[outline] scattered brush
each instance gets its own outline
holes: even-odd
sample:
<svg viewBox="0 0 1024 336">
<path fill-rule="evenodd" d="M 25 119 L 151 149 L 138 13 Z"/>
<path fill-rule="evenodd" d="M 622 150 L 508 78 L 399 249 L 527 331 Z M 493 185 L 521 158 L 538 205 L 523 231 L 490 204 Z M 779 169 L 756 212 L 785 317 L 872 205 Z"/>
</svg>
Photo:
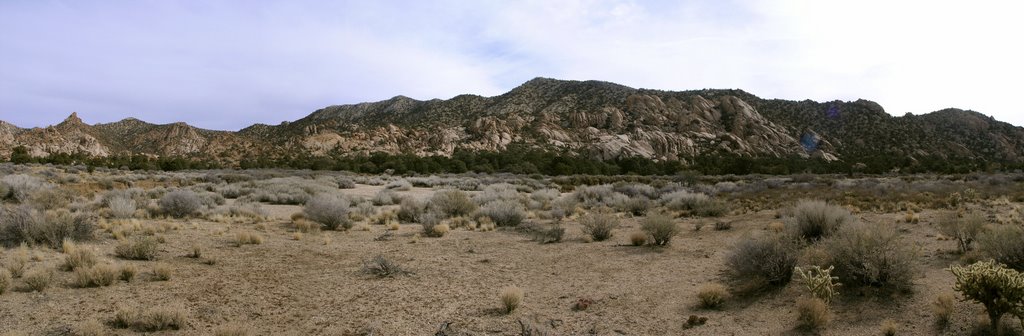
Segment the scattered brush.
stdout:
<svg viewBox="0 0 1024 336">
<path fill-rule="evenodd" d="M 386 277 L 392 277 L 411 274 L 411 272 L 405 271 L 402 267 L 381 255 L 378 255 L 371 259 L 363 262 L 362 272 L 366 274 L 371 274 L 381 278 Z"/>
</svg>

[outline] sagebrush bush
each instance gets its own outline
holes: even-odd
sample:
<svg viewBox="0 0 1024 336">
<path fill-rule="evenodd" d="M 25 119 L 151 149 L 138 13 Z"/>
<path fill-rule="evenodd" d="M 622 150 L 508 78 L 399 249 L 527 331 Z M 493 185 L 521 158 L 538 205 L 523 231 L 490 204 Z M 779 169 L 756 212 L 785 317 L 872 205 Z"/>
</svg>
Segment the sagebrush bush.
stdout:
<svg viewBox="0 0 1024 336">
<path fill-rule="evenodd" d="M 397 214 L 396 215 L 400 222 L 409 223 L 417 222 L 419 218 L 425 211 L 426 206 L 414 198 L 409 197 L 401 200 Z"/>
<path fill-rule="evenodd" d="M 484 190 L 474 196 L 473 201 L 482 206 L 495 201 L 520 201 L 520 196 L 519 192 L 516 188 L 516 186 L 506 183 L 498 183 L 496 184 L 488 185 Z"/>
<path fill-rule="evenodd" d="M 868 286 L 882 289 L 907 290 L 911 289 L 915 266 L 915 254 L 910 245 L 903 241 L 894 227 L 890 225 L 861 223 L 842 226 L 834 235 L 822 242 L 823 247 L 828 253 L 835 270 L 834 275 L 839 277 L 845 286 L 856 288 Z"/>
<path fill-rule="evenodd" d="M 996 261 L 1018 271 L 1024 271 L 1024 229 L 1016 225 L 998 225 L 978 235 L 976 243 L 980 252 L 992 258 Z"/>
<path fill-rule="evenodd" d="M 402 197 L 400 196 L 394 191 L 390 189 L 381 189 L 371 200 L 372 204 L 377 206 L 390 205 L 395 204 L 402 201 Z"/>
<path fill-rule="evenodd" d="M 652 203 L 649 199 L 642 197 L 633 197 L 628 199 L 627 199 L 618 205 L 618 209 L 625 212 L 629 213 L 635 216 L 641 216 L 645 215 L 650 208 Z"/>
<path fill-rule="evenodd" d="M 961 217 L 955 212 L 949 212 L 941 216 L 938 224 L 940 232 L 956 240 L 961 253 L 965 253 L 970 250 L 974 241 L 985 225 L 985 220 L 984 216 L 978 213 L 973 213 L 967 214 Z"/>
<path fill-rule="evenodd" d="M 959 292 L 966 298 L 982 304 L 985 308 L 992 328 L 997 327 L 1002 316 L 1009 313 L 1019 318 L 1024 318 L 1024 312 L 1021 308 L 1024 304 L 1024 274 L 993 261 L 984 261 L 965 266 L 952 266 L 950 270 L 956 278 L 954 289 Z"/>
<path fill-rule="evenodd" d="M 6 185 L 8 190 L 6 196 L 20 203 L 28 202 L 30 197 L 39 191 L 54 188 L 54 185 L 37 177 L 23 174 L 16 174 L 14 175 L 7 175 L 0 178 L 0 183 Z"/>
<path fill-rule="evenodd" d="M 650 214 L 641 220 L 641 229 L 651 237 L 650 243 L 657 246 L 663 246 L 668 245 L 674 236 L 677 235 L 680 230 L 677 224 L 671 217 L 661 214 Z"/>
<path fill-rule="evenodd" d="M 412 189 L 412 184 L 408 181 L 404 179 L 400 179 L 398 180 L 392 181 L 385 185 L 385 189 L 391 190 L 404 191 L 408 191 Z"/>
<path fill-rule="evenodd" d="M 351 228 L 353 224 L 348 215 L 349 209 L 349 201 L 342 197 L 331 195 L 318 195 L 307 202 L 304 208 L 304 213 L 307 219 L 320 223 L 325 229 L 332 230 L 341 229 L 346 230 Z"/>
<path fill-rule="evenodd" d="M 499 298 L 502 305 L 503 311 L 507 314 L 512 313 L 522 302 L 524 295 L 523 290 L 518 287 L 514 286 L 509 286 L 504 288 L 503 288 L 499 295 Z"/>
<path fill-rule="evenodd" d="M 617 192 L 615 192 L 612 185 L 599 185 L 595 186 L 578 186 L 571 195 L 571 199 L 582 204 L 587 207 L 608 206 L 613 206 L 620 204 L 628 198 L 627 196 Z"/>
<path fill-rule="evenodd" d="M 730 297 L 730 293 L 725 285 L 718 283 L 710 283 L 701 286 L 698 292 L 699 305 L 703 308 L 708 309 L 716 309 L 721 307 Z"/>
<path fill-rule="evenodd" d="M 843 226 L 853 221 L 853 216 L 844 208 L 834 205 L 830 205 L 823 201 L 817 200 L 800 200 L 792 211 L 793 218 L 790 221 L 796 234 L 800 237 L 806 240 L 812 241 L 827 237 Z"/>
<path fill-rule="evenodd" d="M 701 193 L 697 193 L 681 190 L 662 195 L 660 201 L 663 205 L 672 210 L 679 211 L 690 211 L 713 201 L 708 195 Z"/>
<path fill-rule="evenodd" d="M 131 260 L 152 260 L 156 259 L 158 244 L 159 244 L 156 238 L 152 237 L 141 237 L 120 242 L 115 248 L 115 255 L 121 258 Z"/>
<path fill-rule="evenodd" d="M 460 190 L 441 190 L 434 193 L 429 202 L 428 208 L 435 212 L 442 214 L 447 217 L 466 216 L 471 214 L 477 209 L 477 205 L 468 197 L 466 193 Z"/>
<path fill-rule="evenodd" d="M 620 224 L 619 218 L 611 214 L 595 213 L 582 216 L 578 220 L 582 227 L 582 231 L 590 236 L 595 241 L 602 241 L 611 238 L 613 235 L 613 230 L 619 226 Z"/>
<path fill-rule="evenodd" d="M 498 200 L 487 204 L 479 210 L 479 214 L 490 218 L 497 226 L 501 227 L 518 226 L 526 217 L 526 213 L 524 208 L 519 202 L 507 200 Z"/>
<path fill-rule="evenodd" d="M 199 196 L 193 191 L 185 189 L 179 189 L 167 193 L 158 201 L 158 205 L 163 213 L 173 217 L 180 218 L 190 216 L 198 212 L 203 206 Z"/>
<path fill-rule="evenodd" d="M 111 198 L 107 201 L 107 205 L 110 210 L 110 213 L 112 217 L 120 219 L 125 219 L 133 217 L 137 208 L 135 200 L 121 196 Z"/>
<path fill-rule="evenodd" d="M 784 286 L 790 282 L 798 259 L 799 248 L 795 241 L 786 235 L 776 234 L 743 238 L 733 249 L 727 258 L 727 264 L 731 276 L 738 281 L 743 281 L 758 285 L 762 284 L 768 286 Z"/>
<path fill-rule="evenodd" d="M 64 271 L 72 271 L 81 268 L 87 268 L 91 267 L 97 263 L 98 259 L 92 251 L 91 249 L 79 246 L 71 241 L 66 239 L 63 244 L 63 252 L 65 255 L 65 260 L 61 267 Z"/>
<path fill-rule="evenodd" d="M 614 191 L 625 195 L 631 198 L 638 198 L 655 199 L 660 196 L 660 192 L 652 186 L 646 184 L 634 183 L 619 182 L 612 185 Z"/>
<path fill-rule="evenodd" d="M 65 239 L 80 241 L 92 239 L 97 220 L 96 215 L 91 213 L 72 213 L 65 209 L 51 210 L 43 212 L 27 206 L 20 206 L 13 208 L 4 208 L 0 214 L 0 242 L 7 246 L 11 246 L 23 243 L 42 244 L 55 249 L 59 248 Z"/>
<path fill-rule="evenodd" d="M 423 234 L 428 237 L 441 237 L 448 231 L 444 229 L 436 230 L 435 228 L 440 225 L 442 221 L 441 216 L 433 212 L 429 212 L 424 214 L 420 216 L 419 222 L 423 229 Z"/>
</svg>

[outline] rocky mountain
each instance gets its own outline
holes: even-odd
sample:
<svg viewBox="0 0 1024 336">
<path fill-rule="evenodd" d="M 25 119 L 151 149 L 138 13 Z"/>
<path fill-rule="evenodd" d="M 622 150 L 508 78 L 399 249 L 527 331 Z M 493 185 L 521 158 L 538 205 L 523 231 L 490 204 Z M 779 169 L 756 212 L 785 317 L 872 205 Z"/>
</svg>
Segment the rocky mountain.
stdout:
<svg viewBox="0 0 1024 336">
<path fill-rule="evenodd" d="M 457 149 L 473 151 L 501 151 L 514 144 L 550 151 L 563 151 L 603 159 L 630 157 L 690 162 L 698 156 L 719 155 L 758 158 L 819 158 L 829 161 L 863 161 L 878 156 L 910 163 L 956 158 L 1001 163 L 1021 163 L 1024 159 L 1024 130 L 971 111 L 949 109 L 922 115 L 890 116 L 878 104 L 868 101 L 836 102 L 793 101 L 762 99 L 741 90 L 664 91 L 632 88 L 602 81 L 566 81 L 537 77 L 502 95 L 491 97 L 463 95 L 446 100 L 418 101 L 401 95 L 385 101 L 326 107 L 296 121 L 273 125 L 257 124 L 236 132 L 204 130 L 181 123 L 155 125 L 131 118 L 108 124 L 85 125 L 74 113 L 61 123 L 44 128 L 22 129 L 0 120 L 0 156 L 9 156 L 15 146 L 25 146 L 34 157 L 57 153 L 84 153 L 94 156 L 136 154 L 198 158 L 233 164 L 244 158 L 261 157 L 274 158 L 286 155 L 328 156 L 378 153 L 451 156 Z"/>
</svg>

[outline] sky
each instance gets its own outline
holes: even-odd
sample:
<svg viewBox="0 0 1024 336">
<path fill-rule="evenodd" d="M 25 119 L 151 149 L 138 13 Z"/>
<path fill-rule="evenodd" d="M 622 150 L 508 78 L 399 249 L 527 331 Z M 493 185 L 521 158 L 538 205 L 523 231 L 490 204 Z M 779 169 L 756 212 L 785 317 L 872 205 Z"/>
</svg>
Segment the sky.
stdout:
<svg viewBox="0 0 1024 336">
<path fill-rule="evenodd" d="M 1024 112 L 1018 106 L 1024 76 L 1023 1 L 770 0 L 646 1 L 612 0 L 435 1 L 83 0 L 0 0 L 0 119 L 22 127 L 39 127 L 58 123 L 74 111 L 88 124 L 112 122 L 131 117 L 154 123 L 184 122 L 207 129 L 238 130 L 254 123 L 274 124 L 299 119 L 324 106 L 384 100 L 399 94 L 417 99 L 450 98 L 460 94 L 499 95 L 534 77 L 608 81 L 634 87 L 677 91 L 710 88 L 739 88 L 764 98 L 825 101 L 866 99 L 878 102 L 892 115 L 922 114 L 950 107 L 970 109 L 1019 126 L 1024 125 Z"/>
</svg>

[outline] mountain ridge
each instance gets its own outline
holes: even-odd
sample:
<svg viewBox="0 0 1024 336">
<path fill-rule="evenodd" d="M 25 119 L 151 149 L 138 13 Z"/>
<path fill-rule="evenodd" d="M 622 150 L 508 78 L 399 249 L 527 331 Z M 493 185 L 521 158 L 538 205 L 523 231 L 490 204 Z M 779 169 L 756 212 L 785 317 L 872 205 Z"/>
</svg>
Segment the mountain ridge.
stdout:
<svg viewBox="0 0 1024 336">
<path fill-rule="evenodd" d="M 247 157 L 276 158 L 292 156 L 332 157 L 375 153 L 450 156 L 456 151 L 502 151 L 516 144 L 543 151 L 567 152 L 607 160 L 636 157 L 658 161 L 677 160 L 692 164 L 697 157 L 721 155 L 757 158 L 811 158 L 869 165 L 879 156 L 911 166 L 949 159 L 976 160 L 1000 165 L 1024 162 L 1024 129 L 972 111 L 951 108 L 920 115 L 891 116 L 879 104 L 868 100 L 819 102 L 764 99 L 740 89 L 710 89 L 679 91 L 639 89 L 604 81 L 571 81 L 537 77 L 497 96 L 460 95 L 447 99 L 418 100 L 399 95 L 383 101 L 327 106 L 296 120 L 275 125 L 255 124 L 235 132 L 197 128 L 186 123 L 154 124 L 130 117 L 111 123 L 86 124 L 74 113 L 57 125 L 25 129 L 0 120 L 0 157 L 9 157 L 16 146 L 24 146 L 31 156 L 82 153 L 92 156 L 141 155 L 156 157 L 187 157 L 234 165 Z"/>
</svg>

